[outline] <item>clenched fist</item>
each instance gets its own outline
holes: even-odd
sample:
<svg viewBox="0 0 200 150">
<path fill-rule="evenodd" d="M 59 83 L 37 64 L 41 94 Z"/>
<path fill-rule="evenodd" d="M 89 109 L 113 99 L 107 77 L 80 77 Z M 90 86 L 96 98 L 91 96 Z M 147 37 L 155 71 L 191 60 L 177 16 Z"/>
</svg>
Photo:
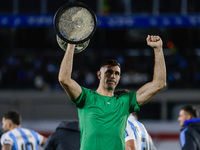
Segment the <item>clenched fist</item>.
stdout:
<svg viewBox="0 0 200 150">
<path fill-rule="evenodd" d="M 162 48 L 162 43 L 163 45 L 162 40 L 159 36 L 155 35 L 148 35 L 146 39 L 147 43 L 147 45 L 148 45 L 153 48 L 156 49 L 154 48 L 158 49 Z"/>
</svg>

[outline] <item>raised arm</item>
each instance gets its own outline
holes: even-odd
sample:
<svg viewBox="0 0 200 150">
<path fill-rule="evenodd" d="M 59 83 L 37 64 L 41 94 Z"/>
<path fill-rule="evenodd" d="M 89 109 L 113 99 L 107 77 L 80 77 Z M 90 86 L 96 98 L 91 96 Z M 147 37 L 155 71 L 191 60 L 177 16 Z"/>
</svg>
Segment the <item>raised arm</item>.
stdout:
<svg viewBox="0 0 200 150">
<path fill-rule="evenodd" d="M 79 84 L 71 78 L 73 62 L 74 51 L 75 45 L 73 44 L 68 44 L 67 49 L 64 56 L 62 61 L 61 64 L 58 78 L 61 85 L 73 102 L 74 101 L 81 95 L 82 90 Z"/>
<path fill-rule="evenodd" d="M 163 44 L 161 38 L 158 36 L 149 36 L 149 34 L 146 40 L 148 45 L 154 49 L 155 61 L 154 68 L 154 72 L 153 79 L 151 82 L 147 83 L 143 86 L 137 91 L 137 101 L 139 106 L 141 106 L 148 102 L 149 101 L 159 92 L 166 86 L 166 69 L 164 57 L 162 45 Z"/>
</svg>

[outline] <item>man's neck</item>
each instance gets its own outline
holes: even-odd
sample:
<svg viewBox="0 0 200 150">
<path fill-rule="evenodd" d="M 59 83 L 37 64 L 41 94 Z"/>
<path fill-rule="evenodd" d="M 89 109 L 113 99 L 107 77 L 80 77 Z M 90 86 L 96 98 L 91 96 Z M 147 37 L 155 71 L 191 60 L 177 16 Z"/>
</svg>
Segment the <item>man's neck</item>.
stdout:
<svg viewBox="0 0 200 150">
<path fill-rule="evenodd" d="M 12 125 L 9 130 L 9 131 L 14 129 L 20 127 L 20 125 Z"/>
<path fill-rule="evenodd" d="M 99 88 L 96 90 L 97 93 L 101 95 L 106 96 L 112 97 L 114 92 L 114 90 L 110 90 Z"/>
</svg>

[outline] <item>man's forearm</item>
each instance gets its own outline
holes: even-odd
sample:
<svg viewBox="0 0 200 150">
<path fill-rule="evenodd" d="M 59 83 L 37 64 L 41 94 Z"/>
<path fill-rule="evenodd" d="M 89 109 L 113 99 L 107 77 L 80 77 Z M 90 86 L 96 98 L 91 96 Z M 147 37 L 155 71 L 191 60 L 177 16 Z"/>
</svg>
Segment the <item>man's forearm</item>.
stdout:
<svg viewBox="0 0 200 150">
<path fill-rule="evenodd" d="M 74 49 L 75 45 L 69 44 L 68 45 L 68 46 L 62 61 L 61 64 L 59 75 L 59 81 L 61 85 L 72 101 L 76 101 L 76 100 L 80 95 L 81 94 L 82 90 L 80 86 L 76 81 L 71 78 L 72 71 L 73 59 L 74 53 Z"/>
<path fill-rule="evenodd" d="M 65 83 L 66 81 L 71 79 L 72 69 L 73 61 L 74 49 L 75 45 L 69 44 L 68 43 L 67 49 L 64 56 L 62 61 L 61 64 L 59 74 L 59 80 L 60 82 L 64 82 Z"/>
<path fill-rule="evenodd" d="M 147 40 L 147 45 L 148 45 L 154 49 L 155 60 L 154 65 L 154 70 L 153 79 L 152 81 L 147 83 L 137 90 L 137 101 L 139 106 L 141 106 L 145 104 L 149 101 L 166 86 L 166 70 L 164 56 L 162 46 L 162 41 L 160 37 L 158 36 L 150 36 L 149 34 L 146 40 Z"/>
<path fill-rule="evenodd" d="M 159 48 L 154 48 L 155 59 L 154 70 L 153 80 L 154 82 L 158 82 L 158 86 L 166 86 L 166 69 L 164 56 L 163 51 L 163 49 L 161 48 L 157 49 Z"/>
</svg>

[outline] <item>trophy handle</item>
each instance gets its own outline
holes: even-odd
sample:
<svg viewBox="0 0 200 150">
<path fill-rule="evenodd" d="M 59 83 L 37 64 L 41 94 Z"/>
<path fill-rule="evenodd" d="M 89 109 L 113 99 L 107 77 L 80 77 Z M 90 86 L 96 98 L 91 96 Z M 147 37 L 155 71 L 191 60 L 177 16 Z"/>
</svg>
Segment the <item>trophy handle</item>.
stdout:
<svg viewBox="0 0 200 150">
<path fill-rule="evenodd" d="M 82 43 L 76 44 L 75 47 L 74 53 L 79 53 L 86 49 L 89 44 L 90 40 L 89 38 L 88 40 Z M 68 43 L 64 41 L 57 35 L 56 36 L 57 42 L 61 49 L 64 49 L 62 50 L 66 51 Z"/>
</svg>

